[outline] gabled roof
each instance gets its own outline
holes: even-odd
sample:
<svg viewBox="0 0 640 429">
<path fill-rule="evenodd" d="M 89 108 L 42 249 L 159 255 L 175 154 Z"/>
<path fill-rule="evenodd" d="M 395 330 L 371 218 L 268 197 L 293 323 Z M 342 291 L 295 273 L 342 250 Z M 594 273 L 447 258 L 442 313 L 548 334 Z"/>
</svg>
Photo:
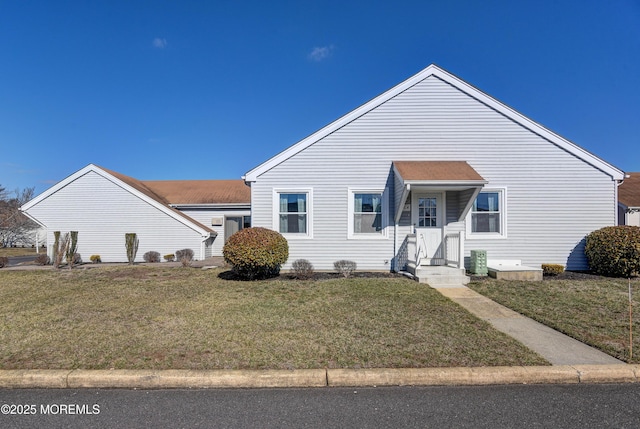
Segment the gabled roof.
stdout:
<svg viewBox="0 0 640 429">
<path fill-rule="evenodd" d="M 256 181 L 258 177 L 313 144 L 398 95 L 425 79 L 433 76 L 451 85 L 495 110 L 526 128 L 546 139 L 589 164 L 611 176 L 614 180 L 622 180 L 624 176 L 622 171 L 573 143 L 528 118 L 455 76 L 431 63 L 427 68 L 340 118 L 290 147 L 246 173 L 244 177 L 246 182 Z"/>
<path fill-rule="evenodd" d="M 619 186 L 618 191 L 618 201 L 628 208 L 640 208 L 640 172 L 635 172 L 633 173 L 628 173 L 629 177 L 625 178 L 623 183 Z"/>
<path fill-rule="evenodd" d="M 190 217 L 169 205 L 169 200 L 163 196 L 156 193 L 144 182 L 126 175 L 91 164 L 69 176 L 47 190 L 21 207 L 21 210 L 26 212 L 32 207 L 71 183 L 90 172 L 94 172 L 119 186 L 140 198 L 187 226 L 199 232 L 204 236 L 215 234 L 214 230 L 196 221 Z"/>
<path fill-rule="evenodd" d="M 179 180 L 177 181 L 143 181 L 142 184 L 164 200 L 169 204 L 173 206 L 200 205 L 250 205 L 251 201 L 251 192 L 249 187 L 245 184 L 243 180 Z"/>
<path fill-rule="evenodd" d="M 393 161 L 395 170 L 405 183 L 416 182 L 441 182 L 456 183 L 463 182 L 465 183 L 474 182 L 487 183 L 466 161 Z"/>
</svg>

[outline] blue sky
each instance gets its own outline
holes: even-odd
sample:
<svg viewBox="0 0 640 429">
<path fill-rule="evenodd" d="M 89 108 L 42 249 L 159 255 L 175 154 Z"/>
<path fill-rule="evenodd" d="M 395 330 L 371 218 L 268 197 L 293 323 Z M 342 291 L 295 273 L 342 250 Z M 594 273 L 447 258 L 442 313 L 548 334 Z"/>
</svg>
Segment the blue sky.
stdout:
<svg viewBox="0 0 640 429">
<path fill-rule="evenodd" d="M 0 1 L 0 185 L 10 189 L 35 186 L 37 194 L 91 162 L 143 180 L 240 178 L 248 170 L 433 63 L 438 65 L 537 122 L 626 171 L 640 171 L 640 0 L 402 1 L 188 1 Z"/>
</svg>

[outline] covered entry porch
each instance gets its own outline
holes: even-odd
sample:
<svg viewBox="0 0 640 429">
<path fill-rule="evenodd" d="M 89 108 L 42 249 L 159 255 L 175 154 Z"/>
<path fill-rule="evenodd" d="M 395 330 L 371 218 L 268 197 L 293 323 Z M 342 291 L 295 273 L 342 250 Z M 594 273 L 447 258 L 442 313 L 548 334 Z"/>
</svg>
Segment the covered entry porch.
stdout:
<svg viewBox="0 0 640 429">
<path fill-rule="evenodd" d="M 395 180 L 396 200 L 395 224 L 398 237 L 404 236 L 402 243 L 398 246 L 397 265 L 400 271 L 406 271 L 422 281 L 434 275 L 438 278 L 449 276 L 465 276 L 464 246 L 465 230 L 464 221 L 482 187 L 487 183 L 469 164 L 463 161 L 393 161 L 393 167 Z"/>
</svg>

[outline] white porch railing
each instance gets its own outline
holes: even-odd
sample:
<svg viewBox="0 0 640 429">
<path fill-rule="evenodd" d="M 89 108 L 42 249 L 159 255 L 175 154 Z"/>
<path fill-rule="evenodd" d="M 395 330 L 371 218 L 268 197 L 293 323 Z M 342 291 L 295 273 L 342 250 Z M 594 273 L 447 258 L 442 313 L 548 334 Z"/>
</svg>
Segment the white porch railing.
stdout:
<svg viewBox="0 0 640 429">
<path fill-rule="evenodd" d="M 450 266 L 454 266 L 461 269 L 464 265 L 464 242 L 462 239 L 462 232 L 452 232 L 446 234 L 443 241 L 444 248 L 445 254 L 445 264 Z"/>
<path fill-rule="evenodd" d="M 444 255 L 444 261 L 445 265 L 452 266 L 458 268 L 464 268 L 464 242 L 461 232 L 450 232 L 445 234 L 442 243 L 442 251 Z M 424 240 L 419 240 L 417 234 L 408 234 L 405 239 L 401 247 L 398 257 L 399 266 L 402 267 L 407 264 L 411 264 L 417 267 L 420 266 L 425 245 Z"/>
</svg>

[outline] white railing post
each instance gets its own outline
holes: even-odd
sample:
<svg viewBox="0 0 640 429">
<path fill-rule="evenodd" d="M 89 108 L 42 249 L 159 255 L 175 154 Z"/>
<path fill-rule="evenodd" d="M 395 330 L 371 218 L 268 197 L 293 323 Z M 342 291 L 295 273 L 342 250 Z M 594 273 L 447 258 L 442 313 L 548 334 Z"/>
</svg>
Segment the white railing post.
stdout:
<svg viewBox="0 0 640 429">
<path fill-rule="evenodd" d="M 464 263 L 464 247 L 463 232 L 461 231 L 457 234 L 459 234 L 459 251 L 458 268 L 464 269 L 465 268 Z"/>
</svg>

